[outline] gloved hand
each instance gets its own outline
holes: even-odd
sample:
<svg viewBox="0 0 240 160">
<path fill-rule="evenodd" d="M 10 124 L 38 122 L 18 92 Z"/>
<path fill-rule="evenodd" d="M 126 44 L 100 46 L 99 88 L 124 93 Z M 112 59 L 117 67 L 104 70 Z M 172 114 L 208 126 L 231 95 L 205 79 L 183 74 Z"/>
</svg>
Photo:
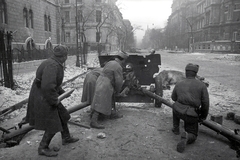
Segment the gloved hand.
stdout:
<svg viewBox="0 0 240 160">
<path fill-rule="evenodd" d="M 124 87 L 124 89 L 119 95 L 119 96 L 124 97 L 126 97 L 130 90 L 127 86 L 125 89 Z"/>
<path fill-rule="evenodd" d="M 205 120 L 207 119 L 205 118 L 199 117 L 198 122 L 201 123 Z"/>
<path fill-rule="evenodd" d="M 60 102 L 59 99 L 56 104 L 52 105 L 54 107 L 58 107 L 58 106 Z"/>
</svg>

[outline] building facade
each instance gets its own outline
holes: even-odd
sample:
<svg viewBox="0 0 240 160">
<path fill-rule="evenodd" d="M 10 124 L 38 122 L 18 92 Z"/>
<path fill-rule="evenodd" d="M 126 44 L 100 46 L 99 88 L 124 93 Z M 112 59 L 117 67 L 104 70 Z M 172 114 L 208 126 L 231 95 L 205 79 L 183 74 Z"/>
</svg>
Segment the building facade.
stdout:
<svg viewBox="0 0 240 160">
<path fill-rule="evenodd" d="M 172 6 L 172 13 L 169 19 L 167 28 L 169 36 L 168 41 L 169 41 L 168 46 L 178 46 L 185 49 L 188 48 L 189 51 L 214 52 L 227 52 L 240 53 L 240 0 L 174 0 Z M 182 39 L 181 41 L 180 36 Z"/>
<path fill-rule="evenodd" d="M 0 0 L 0 29 L 5 31 L 12 32 L 13 39 L 12 43 L 13 55 L 21 55 L 22 59 L 29 60 L 32 58 L 25 58 L 32 55 L 33 52 L 39 52 L 40 50 L 51 49 L 58 44 L 64 44 L 72 48 L 76 48 L 77 40 L 80 45 L 87 41 L 89 47 L 88 50 L 96 50 L 98 45 L 100 44 L 104 50 L 113 51 L 120 48 L 117 33 L 118 28 L 122 25 L 123 18 L 121 13 L 116 5 L 116 0 Z"/>
<path fill-rule="evenodd" d="M 60 38 L 59 29 L 60 17 L 58 16 L 60 11 L 57 2 L 54 0 L 0 0 L 0 26 L 1 30 L 12 32 L 13 39 L 12 46 L 13 50 L 17 52 L 21 49 L 32 50 L 33 48 L 40 49 L 52 48 L 56 44 L 60 43 L 61 39 Z"/>
<path fill-rule="evenodd" d="M 60 0 L 62 24 L 62 43 L 63 43 L 70 47 L 75 48 L 78 41 L 80 47 L 83 43 L 87 42 L 90 50 L 97 50 L 98 45 L 102 46 L 106 52 L 111 51 L 118 50 L 119 46 L 117 34 L 117 28 L 122 22 L 122 16 L 116 4 L 116 0 Z"/>
</svg>

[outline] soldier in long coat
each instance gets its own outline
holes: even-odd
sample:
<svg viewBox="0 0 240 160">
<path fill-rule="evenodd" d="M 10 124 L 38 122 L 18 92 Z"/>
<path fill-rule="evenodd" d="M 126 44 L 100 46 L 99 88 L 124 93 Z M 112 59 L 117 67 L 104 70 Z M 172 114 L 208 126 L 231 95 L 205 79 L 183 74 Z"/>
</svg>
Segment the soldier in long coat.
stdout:
<svg viewBox="0 0 240 160">
<path fill-rule="evenodd" d="M 194 142 L 197 138 L 198 134 L 198 121 L 206 119 L 209 109 L 209 96 L 207 88 L 205 84 L 197 79 L 196 78 L 199 67 L 200 66 L 190 63 L 185 68 L 186 79 L 183 80 L 177 83 L 174 88 L 172 94 L 171 99 L 176 102 L 173 105 L 173 129 L 172 131 L 176 134 L 180 134 L 179 130 L 179 126 L 180 120 L 181 118 L 184 122 L 184 127 L 185 131 L 181 135 L 181 140 L 177 145 L 177 151 L 181 153 L 185 150 L 186 144 L 190 144 Z"/>
<path fill-rule="evenodd" d="M 123 70 L 122 65 L 128 57 L 128 54 L 124 52 L 120 52 L 115 60 L 110 60 L 112 61 L 107 62 L 103 69 L 102 73 L 97 79 L 95 91 L 91 107 L 92 107 L 93 113 L 92 111 L 92 116 L 90 124 L 90 126 L 94 128 L 102 129 L 105 127 L 99 124 L 98 123 L 98 119 L 99 113 L 109 116 L 110 114 L 111 116 L 113 95 L 116 94 L 120 93 L 123 83 Z"/>
<path fill-rule="evenodd" d="M 70 118 L 70 115 L 62 103 L 58 101 L 58 96 L 65 92 L 61 87 L 64 75 L 64 68 L 63 63 L 66 61 L 68 52 L 66 46 L 59 45 L 54 48 L 54 55 L 50 58 L 42 62 L 38 68 L 36 72 L 36 77 L 32 85 L 29 97 L 28 105 L 27 110 L 26 121 L 37 130 L 41 130 L 45 131 L 39 146 L 38 150 L 38 154 L 47 156 L 51 157 L 52 156 L 57 156 L 57 152 L 52 150 L 48 147 L 52 139 L 57 132 L 61 132 L 62 140 L 62 145 L 75 142 L 79 140 L 78 138 L 74 138 L 70 135 L 67 123 Z"/>
<path fill-rule="evenodd" d="M 87 74 L 84 80 L 83 87 L 82 97 L 81 102 L 88 102 L 88 104 L 91 104 L 92 102 L 95 90 L 95 88 L 96 82 L 101 73 L 102 73 L 103 69 L 104 68 L 96 68 L 94 69 Z"/>
</svg>

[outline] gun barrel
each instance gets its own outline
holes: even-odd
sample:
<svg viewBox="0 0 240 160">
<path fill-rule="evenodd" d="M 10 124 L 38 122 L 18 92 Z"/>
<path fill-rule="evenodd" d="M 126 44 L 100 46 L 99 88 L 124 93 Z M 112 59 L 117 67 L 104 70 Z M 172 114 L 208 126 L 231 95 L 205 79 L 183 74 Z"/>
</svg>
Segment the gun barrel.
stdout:
<svg viewBox="0 0 240 160">
<path fill-rule="evenodd" d="M 159 101 L 163 103 L 168 106 L 168 107 L 173 108 L 173 104 L 170 102 L 166 100 L 160 96 L 144 88 L 141 88 L 141 91 L 146 95 L 152 98 L 154 98 L 154 99 Z"/>
</svg>

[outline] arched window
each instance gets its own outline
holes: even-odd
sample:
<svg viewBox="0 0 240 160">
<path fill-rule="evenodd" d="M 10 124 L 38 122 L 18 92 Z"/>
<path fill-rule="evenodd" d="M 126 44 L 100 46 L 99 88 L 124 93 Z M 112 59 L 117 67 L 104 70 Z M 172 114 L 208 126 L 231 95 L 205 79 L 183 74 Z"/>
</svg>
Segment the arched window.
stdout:
<svg viewBox="0 0 240 160">
<path fill-rule="evenodd" d="M 23 18 L 25 25 L 25 27 L 29 27 L 28 20 L 28 13 L 27 8 L 24 8 L 23 11 Z"/>
<path fill-rule="evenodd" d="M 30 8 L 29 13 L 29 27 L 32 28 L 33 28 L 33 12 Z"/>
<path fill-rule="evenodd" d="M 4 0 L 0 0 L 0 23 L 7 24 L 7 14 L 6 7 L 7 9 L 6 5 L 6 2 Z"/>
<path fill-rule="evenodd" d="M 46 49 L 52 49 L 53 47 L 51 41 L 48 40 L 46 45 Z"/>
<path fill-rule="evenodd" d="M 26 48 L 28 51 L 33 49 L 34 47 L 35 49 L 35 44 L 33 39 L 31 38 L 30 37 L 28 41 L 27 39 Z"/>
</svg>

